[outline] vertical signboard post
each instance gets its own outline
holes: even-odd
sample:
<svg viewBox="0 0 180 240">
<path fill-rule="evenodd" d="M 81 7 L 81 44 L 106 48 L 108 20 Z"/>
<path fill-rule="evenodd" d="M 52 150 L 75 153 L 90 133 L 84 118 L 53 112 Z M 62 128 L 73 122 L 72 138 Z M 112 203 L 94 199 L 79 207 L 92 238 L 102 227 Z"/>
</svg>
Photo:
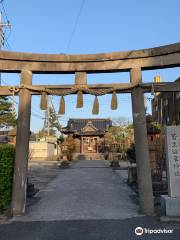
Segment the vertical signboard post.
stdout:
<svg viewBox="0 0 180 240">
<path fill-rule="evenodd" d="M 168 196 L 166 195 L 162 195 L 161 198 L 162 202 L 161 203 L 166 215 L 166 216 L 175 217 L 180 217 L 180 126 L 167 126 L 166 129 L 166 164 L 167 170 L 168 190 Z"/>
</svg>

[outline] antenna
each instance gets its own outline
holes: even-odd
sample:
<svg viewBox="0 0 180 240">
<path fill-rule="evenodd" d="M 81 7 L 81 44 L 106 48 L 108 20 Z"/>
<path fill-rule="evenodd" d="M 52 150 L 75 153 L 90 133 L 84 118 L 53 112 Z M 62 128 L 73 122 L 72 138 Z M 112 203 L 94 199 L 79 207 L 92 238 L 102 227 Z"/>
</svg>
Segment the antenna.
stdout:
<svg viewBox="0 0 180 240">
<path fill-rule="evenodd" d="M 3 28 L 10 29 L 11 27 L 10 21 L 8 19 L 6 23 L 3 23 L 3 15 L 1 11 L 0 13 L 0 52 L 2 50 L 2 46 L 4 46 L 4 42 L 5 38 L 3 30 Z M 1 72 L 0 74 L 0 87 L 1 85 Z M 0 2 L 1 4 L 2 2 L 3 1 Z"/>
</svg>

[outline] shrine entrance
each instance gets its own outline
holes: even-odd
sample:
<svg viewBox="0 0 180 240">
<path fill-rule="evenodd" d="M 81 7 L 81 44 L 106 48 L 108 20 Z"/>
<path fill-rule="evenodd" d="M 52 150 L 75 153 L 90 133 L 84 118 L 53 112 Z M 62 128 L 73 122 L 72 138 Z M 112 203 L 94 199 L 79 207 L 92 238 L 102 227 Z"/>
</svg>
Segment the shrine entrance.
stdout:
<svg viewBox="0 0 180 240">
<path fill-rule="evenodd" d="M 163 83 L 143 83 L 142 78 L 142 71 L 154 69 L 180 67 L 180 43 L 170 45 L 151 49 L 147 49 L 135 51 L 109 53 L 105 54 L 70 55 L 60 54 L 41 54 L 23 53 L 0 51 L 0 71 L 10 73 L 21 73 L 21 82 L 19 86 L 0 86 L 0 96 L 10 96 L 19 95 L 19 100 L 16 149 L 13 184 L 12 205 L 12 212 L 14 216 L 25 213 L 26 201 L 27 169 L 28 163 L 30 120 L 31 112 L 31 95 L 41 95 L 41 109 L 46 109 L 47 105 L 47 95 L 54 95 L 61 96 L 60 114 L 64 114 L 65 106 L 64 95 L 77 94 L 77 107 L 83 107 L 83 94 L 90 94 L 95 96 L 93 110 L 93 114 L 98 114 L 99 108 L 98 97 L 107 94 L 112 94 L 111 109 L 117 109 L 117 101 L 116 94 L 123 93 L 131 93 L 132 99 L 132 103 L 136 158 L 138 181 L 139 200 L 142 213 L 148 215 L 152 215 L 154 211 L 154 206 L 148 147 L 144 100 L 144 93 L 149 92 L 180 92 L 180 84 L 177 82 L 173 83 L 169 82 Z M 71 73 L 75 74 L 75 84 L 69 85 L 32 85 L 32 74 L 54 74 Z M 129 83 L 87 84 L 87 74 L 100 73 L 107 73 L 109 72 L 130 72 L 130 79 Z M 96 151 L 96 140 L 89 138 L 84 140 L 84 146 L 86 151 Z"/>
<path fill-rule="evenodd" d="M 82 138 L 83 140 L 83 144 L 82 142 L 83 146 L 82 145 L 83 152 L 81 153 L 96 153 L 98 152 L 97 145 L 97 138 L 95 137 L 84 137 Z"/>
<path fill-rule="evenodd" d="M 64 134 L 73 138 L 75 143 L 75 148 L 74 153 L 78 159 L 78 155 L 82 155 L 86 156 L 87 159 L 92 159 L 96 156 L 96 157 L 101 155 L 96 155 L 94 154 L 97 153 L 104 153 L 105 151 L 105 134 L 107 133 L 108 129 L 108 128 L 112 126 L 112 121 L 109 119 L 98 118 L 88 119 L 72 119 L 70 118 L 67 124 L 67 126 L 62 128 L 61 131 Z"/>
</svg>

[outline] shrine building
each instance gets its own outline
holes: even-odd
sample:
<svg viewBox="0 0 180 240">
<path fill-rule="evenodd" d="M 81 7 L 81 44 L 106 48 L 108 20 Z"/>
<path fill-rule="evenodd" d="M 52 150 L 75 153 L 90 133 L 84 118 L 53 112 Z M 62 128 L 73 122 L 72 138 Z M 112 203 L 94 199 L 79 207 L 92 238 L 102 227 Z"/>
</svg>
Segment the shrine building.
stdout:
<svg viewBox="0 0 180 240">
<path fill-rule="evenodd" d="M 74 138 L 75 142 L 75 147 L 74 154 L 78 156 L 79 154 L 86 155 L 86 157 L 91 159 L 91 157 L 93 157 L 100 158 L 100 154 L 103 154 L 105 150 L 105 146 L 104 137 L 105 134 L 112 125 L 112 121 L 109 119 L 103 119 L 97 118 L 99 119 L 69 119 L 68 123 L 66 127 L 62 128 L 62 133 Z"/>
</svg>

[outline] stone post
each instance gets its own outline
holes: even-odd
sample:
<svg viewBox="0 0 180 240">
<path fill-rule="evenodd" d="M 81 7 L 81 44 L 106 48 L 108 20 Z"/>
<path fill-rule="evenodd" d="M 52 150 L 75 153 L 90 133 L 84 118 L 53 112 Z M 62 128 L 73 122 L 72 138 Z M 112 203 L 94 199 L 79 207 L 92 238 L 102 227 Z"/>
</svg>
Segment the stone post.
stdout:
<svg viewBox="0 0 180 240">
<path fill-rule="evenodd" d="M 166 166 L 167 170 L 168 190 L 168 195 L 161 195 L 161 209 L 163 214 L 165 215 L 161 217 L 161 220 L 165 219 L 170 221 L 172 217 L 172 221 L 176 219 L 180 219 L 180 166 L 180 144 L 179 146 L 180 140 L 180 126 L 167 126 L 166 129 L 165 133 L 166 145 Z"/>
<path fill-rule="evenodd" d="M 14 167 L 13 189 L 12 198 L 12 212 L 13 216 L 16 216 L 21 215 L 25 212 L 26 200 L 27 177 L 28 160 L 29 148 L 30 123 L 31 105 L 31 95 L 28 89 L 22 89 L 19 93 L 18 119 L 17 124 L 16 148 L 15 162 Z M 31 72 L 27 70 L 22 70 L 21 75 L 21 84 L 31 85 L 32 83 L 32 72 Z"/>
<path fill-rule="evenodd" d="M 144 99 L 144 93 L 142 88 L 138 87 L 137 87 L 132 90 L 132 108 L 133 112 L 134 134 L 135 140 L 136 158 L 137 172 L 138 182 L 138 186 L 140 205 L 141 212 L 147 215 L 152 215 L 154 212 L 154 206 L 152 186 L 151 171 L 150 167 L 149 154 L 147 136 L 147 132 L 145 112 Z M 133 83 L 142 82 L 141 69 L 139 68 L 134 68 L 136 69 L 131 69 L 131 82 Z"/>
<path fill-rule="evenodd" d="M 81 136 L 80 147 L 81 155 L 83 152 L 83 137 Z"/>
</svg>

